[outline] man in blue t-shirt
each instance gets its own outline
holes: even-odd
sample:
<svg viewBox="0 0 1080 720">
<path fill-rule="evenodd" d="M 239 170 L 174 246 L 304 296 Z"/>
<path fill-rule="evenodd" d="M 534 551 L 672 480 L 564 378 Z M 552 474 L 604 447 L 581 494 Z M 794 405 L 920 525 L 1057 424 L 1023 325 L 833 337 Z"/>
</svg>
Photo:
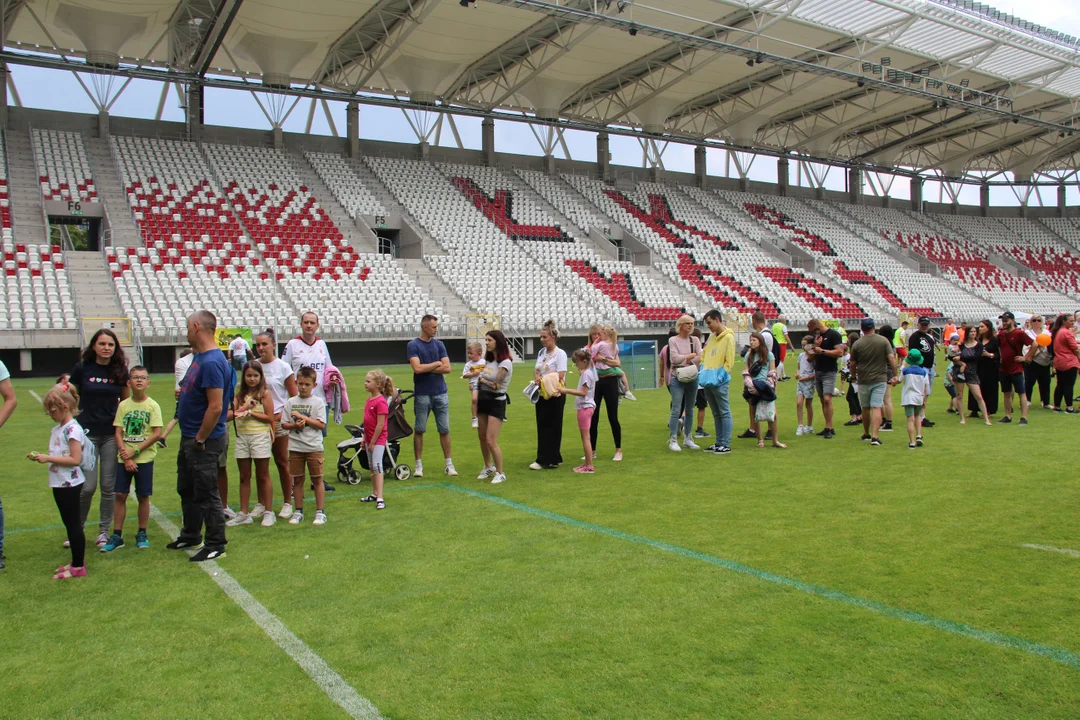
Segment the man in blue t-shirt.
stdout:
<svg viewBox="0 0 1080 720">
<path fill-rule="evenodd" d="M 178 417 L 182 438 L 177 458 L 177 489 L 181 499 L 183 518 L 183 528 L 178 538 L 166 547 L 170 549 L 198 549 L 190 559 L 193 563 L 224 557 L 226 541 L 224 516 L 217 484 L 219 455 L 226 449 L 228 441 L 226 421 L 233 394 L 234 374 L 228 361 L 215 342 L 216 318 L 210 311 L 202 310 L 191 315 L 187 321 L 188 342 L 194 350 L 193 360 L 182 381 L 178 403 Z M 204 522 L 206 527 L 204 547 L 202 529 Z"/>
<path fill-rule="evenodd" d="M 444 375 L 452 371 L 445 346 L 436 336 L 438 327 L 438 319 L 432 315 L 426 315 L 422 318 L 420 335 L 408 343 L 407 355 L 414 373 L 414 443 L 415 463 L 414 476 L 423 477 L 422 453 L 423 449 L 423 437 L 426 430 L 428 416 L 433 410 L 445 460 L 444 472 L 449 476 L 457 476 L 451 457 L 448 395 Z"/>
</svg>

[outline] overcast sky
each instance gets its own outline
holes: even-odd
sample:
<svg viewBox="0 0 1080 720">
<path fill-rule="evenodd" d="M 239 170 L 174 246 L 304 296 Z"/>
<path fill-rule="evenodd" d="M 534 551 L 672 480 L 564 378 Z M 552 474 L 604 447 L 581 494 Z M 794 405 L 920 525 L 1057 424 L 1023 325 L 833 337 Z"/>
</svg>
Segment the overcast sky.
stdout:
<svg viewBox="0 0 1080 720">
<path fill-rule="evenodd" d="M 23 104 L 27 106 L 93 114 L 97 110 L 71 73 L 45 70 L 13 65 L 11 71 Z M 990 0 L 997 9 L 1080 38 L 1080 0 L 1025 0 L 1021 3 Z M 271 125 L 251 94 L 207 89 L 205 119 L 208 124 L 270 129 Z M 361 106 L 361 137 L 415 144 L 415 136 L 399 110 Z M 154 117 L 161 95 L 161 83 L 135 80 L 114 104 L 110 112 L 119 116 Z M 543 152 L 526 124 L 511 122 L 496 122 L 496 150 L 502 152 L 538 155 Z M 642 167 L 642 148 L 637 139 L 611 136 L 611 149 L 614 164 Z M 595 134 L 582 132 L 566 132 L 566 140 L 574 160 L 595 161 Z M 663 159 L 667 170 L 693 172 L 693 149 L 689 145 L 669 145 Z M 457 118 L 457 126 L 465 147 L 477 148 L 481 145 L 479 119 Z M 284 124 L 286 132 L 305 132 L 310 106 L 309 101 L 301 99 Z M 776 182 L 776 160 L 763 157 L 753 164 L 750 174 L 754 179 Z M 183 121 L 183 114 L 175 93 L 169 92 L 163 115 L 164 120 Z M 715 175 L 724 175 L 724 153 L 709 151 L 709 173 Z M 119 80 L 93 79 L 86 75 L 87 84 L 96 94 L 119 85 Z M 330 128 L 320 107 L 316 111 L 312 125 L 312 133 L 330 135 Z M 345 132 L 344 103 L 329 103 L 339 135 Z M 825 184 L 835 189 L 843 189 L 844 179 L 840 169 L 833 169 Z M 421 126 L 434 122 L 434 113 L 413 114 L 414 123 Z M 1015 197 L 995 192 L 994 204 L 1015 204 Z M 453 146 L 454 138 L 445 125 L 440 144 Z M 898 182 L 893 193 L 904 198 L 907 193 L 907 182 Z M 977 203 L 977 188 L 972 188 L 962 201 Z M 935 200 L 935 190 L 928 187 L 926 200 Z M 791 183 L 797 183 L 796 171 L 793 165 Z"/>
</svg>

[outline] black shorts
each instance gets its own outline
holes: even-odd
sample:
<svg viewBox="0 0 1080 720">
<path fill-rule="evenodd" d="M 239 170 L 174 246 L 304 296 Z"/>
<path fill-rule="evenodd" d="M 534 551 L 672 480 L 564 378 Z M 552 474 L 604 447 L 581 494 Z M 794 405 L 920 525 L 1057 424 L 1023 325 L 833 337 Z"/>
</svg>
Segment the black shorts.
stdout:
<svg viewBox="0 0 1080 720">
<path fill-rule="evenodd" d="M 136 464 L 137 470 L 133 473 L 127 471 L 123 462 L 118 462 L 115 480 L 115 492 L 129 495 L 133 479 L 137 497 L 150 497 L 153 493 L 153 479 L 154 461 Z"/>
<path fill-rule="evenodd" d="M 506 413 L 507 397 L 505 393 L 498 394 L 483 390 L 478 392 L 477 405 L 477 415 L 485 415 L 496 418 L 502 421 L 506 421 Z"/>
<path fill-rule="evenodd" d="M 695 405 L 698 410 L 703 410 L 707 409 L 708 405 L 706 395 L 704 389 L 699 387 L 696 394 Z"/>
</svg>

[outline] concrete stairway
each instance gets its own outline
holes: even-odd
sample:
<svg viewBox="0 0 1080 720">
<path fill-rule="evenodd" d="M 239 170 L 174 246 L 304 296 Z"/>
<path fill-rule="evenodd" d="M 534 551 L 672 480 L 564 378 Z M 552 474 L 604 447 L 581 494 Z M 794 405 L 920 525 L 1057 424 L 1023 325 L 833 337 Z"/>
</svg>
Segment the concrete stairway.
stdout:
<svg viewBox="0 0 1080 720">
<path fill-rule="evenodd" d="M 475 313 L 454 291 L 451 287 L 444 283 L 424 261 L 419 259 L 403 259 L 396 261 L 404 264 L 409 276 L 443 308 L 443 314 L 463 323 L 467 314 Z"/>
<path fill-rule="evenodd" d="M 318 201 L 320 207 L 324 209 L 354 249 L 363 253 L 374 253 L 378 251 L 377 239 L 373 233 L 366 233 L 361 230 L 330 189 L 321 179 L 299 149 L 295 149 L 289 152 L 291 162 L 301 179 Z"/>
<path fill-rule="evenodd" d="M 367 188 L 382 204 L 389 214 L 397 214 L 424 240 L 424 253 L 430 255 L 443 255 L 447 254 L 426 229 L 389 190 L 372 170 L 360 159 L 349 159 L 349 164 Z"/>
<path fill-rule="evenodd" d="M 121 181 L 119 169 L 113 156 L 107 139 L 95 138 L 88 138 L 84 136 L 83 140 L 92 169 L 94 180 L 100 197 L 103 201 L 112 237 L 111 244 L 115 246 L 141 247 L 144 243 L 128 204 L 128 200 Z"/>
<path fill-rule="evenodd" d="M 8 130 L 5 134 L 8 168 L 9 194 L 16 242 L 40 244 L 49 242 L 49 229 L 47 225 L 37 171 L 29 133 Z"/>
<path fill-rule="evenodd" d="M 120 318 L 127 317 L 121 308 L 112 278 L 109 273 L 104 253 L 93 251 L 66 251 L 64 255 L 69 277 L 71 281 L 77 314 L 79 318 Z M 140 362 L 139 346 L 123 346 L 130 367 Z"/>
</svg>

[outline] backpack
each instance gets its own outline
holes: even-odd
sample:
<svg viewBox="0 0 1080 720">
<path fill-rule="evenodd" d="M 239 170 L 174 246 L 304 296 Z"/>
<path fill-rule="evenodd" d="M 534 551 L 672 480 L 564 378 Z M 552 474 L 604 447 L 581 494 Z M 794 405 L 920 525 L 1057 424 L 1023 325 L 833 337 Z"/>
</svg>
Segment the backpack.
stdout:
<svg viewBox="0 0 1080 720">
<path fill-rule="evenodd" d="M 81 461 L 79 466 L 85 475 L 89 477 L 94 473 L 97 465 L 97 450 L 95 445 L 85 434 L 82 443 Z"/>
</svg>

